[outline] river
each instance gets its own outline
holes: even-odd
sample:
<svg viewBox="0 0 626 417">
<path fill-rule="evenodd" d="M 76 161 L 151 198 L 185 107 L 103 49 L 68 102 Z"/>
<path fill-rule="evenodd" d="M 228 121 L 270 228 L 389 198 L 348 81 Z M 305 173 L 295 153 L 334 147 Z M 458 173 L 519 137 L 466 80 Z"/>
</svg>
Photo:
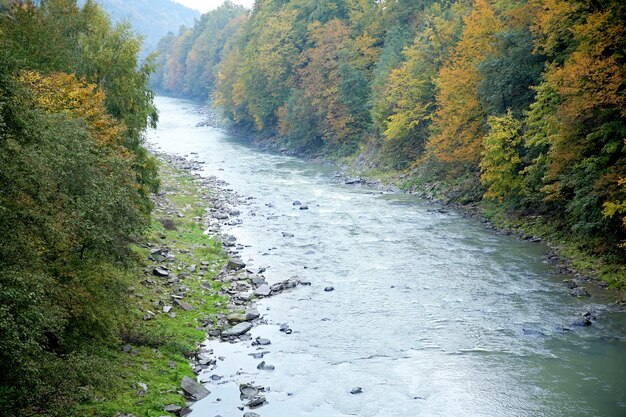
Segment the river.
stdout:
<svg viewBox="0 0 626 417">
<path fill-rule="evenodd" d="M 251 382 L 271 388 L 265 395 L 269 403 L 254 411 L 264 417 L 542 416 L 626 416 L 626 315 L 610 304 L 610 293 L 595 290 L 591 299 L 574 299 L 562 283 L 564 276 L 550 274 L 551 265 L 545 260 L 546 246 L 488 232 L 480 222 L 453 212 L 437 212 L 431 204 L 414 196 L 385 193 L 362 186 L 346 185 L 335 176 L 336 168 L 286 156 L 262 152 L 219 129 L 195 126 L 202 118 L 195 103 L 158 96 L 156 103 L 160 111 L 159 129 L 150 133 L 148 142 L 164 152 L 187 155 L 205 163 L 203 173 L 225 180 L 236 193 L 252 198 L 241 207 L 243 224 L 225 229 L 243 244 L 242 259 L 268 269 L 265 275 L 271 283 L 297 275 L 313 283 L 311 287 L 301 287 L 261 301 L 257 306 L 267 322 L 252 329 L 252 335 L 271 339 L 264 360 L 277 368 L 273 371 L 256 370 L 259 360 L 247 355 L 258 350 L 248 342 L 236 344 L 209 342 L 216 354 L 225 358 L 201 380 L 214 373 L 224 377 L 221 381 L 205 384 L 212 394 L 194 405 L 191 417 L 241 416 L 238 383 Z M 587 311 L 597 312 L 599 318 L 590 327 L 571 327 L 571 323 Z M 293 334 L 279 332 L 279 323 L 288 323 Z M 309 210 L 299 210 L 294 199 L 308 205 Z M 362 394 L 350 395 L 351 388 L 362 387 Z M 336 291 L 324 292 L 326 286 L 333 286 Z"/>
</svg>

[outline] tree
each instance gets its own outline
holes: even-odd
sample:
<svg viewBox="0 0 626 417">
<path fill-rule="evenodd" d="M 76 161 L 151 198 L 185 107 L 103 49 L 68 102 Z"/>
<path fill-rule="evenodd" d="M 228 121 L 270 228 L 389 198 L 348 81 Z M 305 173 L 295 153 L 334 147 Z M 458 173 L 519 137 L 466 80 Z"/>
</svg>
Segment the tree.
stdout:
<svg viewBox="0 0 626 417">
<path fill-rule="evenodd" d="M 489 134 L 483 139 L 480 166 L 482 184 L 488 188 L 484 198 L 495 200 L 501 203 L 511 204 L 524 193 L 523 183 L 519 174 L 522 160 L 520 156 L 519 149 L 522 142 L 522 137 L 521 133 L 522 123 L 514 117 L 510 109 L 505 116 L 491 116 L 488 121 L 490 128 Z"/>
<path fill-rule="evenodd" d="M 464 19 L 465 27 L 460 41 L 453 49 L 451 59 L 441 68 L 437 81 L 438 89 L 437 100 L 438 108 L 434 117 L 433 132 L 428 144 L 429 150 L 436 158 L 457 167 L 453 171 L 477 169 L 479 163 L 481 140 L 485 133 L 486 111 L 482 108 L 478 95 L 478 89 L 482 78 L 477 66 L 486 58 L 497 54 L 496 43 L 496 34 L 502 30 L 502 24 L 488 0 L 475 0 L 471 13 Z"/>
</svg>

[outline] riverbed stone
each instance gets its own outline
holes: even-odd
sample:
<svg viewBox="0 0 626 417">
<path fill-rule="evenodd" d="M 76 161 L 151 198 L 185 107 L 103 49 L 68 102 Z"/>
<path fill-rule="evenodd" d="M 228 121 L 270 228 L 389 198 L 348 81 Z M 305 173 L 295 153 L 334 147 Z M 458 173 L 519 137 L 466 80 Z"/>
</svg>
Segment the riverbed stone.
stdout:
<svg viewBox="0 0 626 417">
<path fill-rule="evenodd" d="M 239 388 L 241 397 L 243 399 L 249 399 L 255 397 L 259 394 L 259 388 L 251 384 L 241 384 Z"/>
<path fill-rule="evenodd" d="M 265 338 L 257 338 L 253 344 L 262 346 L 266 346 L 271 344 L 271 342 L 269 339 Z"/>
<path fill-rule="evenodd" d="M 328 286 L 324 288 L 324 291 L 327 292 L 331 292 L 335 290 L 334 287 L 330 286 Z"/>
<path fill-rule="evenodd" d="M 227 266 L 229 270 L 239 270 L 245 268 L 246 264 L 240 259 L 236 258 L 233 258 L 229 259 L 228 264 Z"/>
<path fill-rule="evenodd" d="M 573 297 L 590 297 L 590 295 L 585 288 L 581 287 L 575 287 L 577 288 L 573 288 L 570 293 Z"/>
<path fill-rule="evenodd" d="M 254 291 L 255 295 L 265 297 L 270 295 L 272 291 L 269 285 L 265 284 L 262 285 Z"/>
<path fill-rule="evenodd" d="M 247 407 L 252 408 L 256 408 L 261 406 L 265 404 L 266 402 L 266 398 L 262 396 L 258 396 L 250 400 L 246 405 Z"/>
<path fill-rule="evenodd" d="M 350 393 L 354 395 L 363 393 L 363 391 L 361 387 L 355 387 L 351 389 Z"/>
<path fill-rule="evenodd" d="M 193 399 L 197 401 L 209 395 L 210 391 L 196 381 L 188 377 L 184 377 L 181 383 L 181 388 Z"/>
<path fill-rule="evenodd" d="M 181 411 L 182 409 L 182 407 L 176 404 L 169 404 L 164 407 L 164 411 L 171 413 L 177 413 Z"/>
<path fill-rule="evenodd" d="M 247 412 L 242 416 L 245 417 L 260 417 L 260 415 L 256 413 L 252 412 Z"/>
<path fill-rule="evenodd" d="M 222 331 L 221 335 L 222 337 L 239 336 L 244 334 L 248 332 L 254 326 L 250 323 L 248 322 L 244 322 L 238 324 L 227 330 Z"/>
</svg>

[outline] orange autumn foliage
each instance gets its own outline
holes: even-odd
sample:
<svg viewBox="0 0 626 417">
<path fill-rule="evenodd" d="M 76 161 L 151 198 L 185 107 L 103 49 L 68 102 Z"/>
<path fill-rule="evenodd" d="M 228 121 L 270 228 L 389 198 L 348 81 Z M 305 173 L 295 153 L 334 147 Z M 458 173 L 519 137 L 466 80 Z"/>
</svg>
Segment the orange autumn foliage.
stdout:
<svg viewBox="0 0 626 417">
<path fill-rule="evenodd" d="M 21 71 L 19 80 L 33 95 L 36 106 L 47 112 L 54 113 L 63 113 L 73 118 L 83 119 L 87 122 L 89 130 L 98 145 L 115 148 L 121 153 L 127 153 L 123 146 L 123 134 L 126 130 L 125 126 L 107 113 L 105 105 L 105 93 L 97 89 L 96 85 L 81 81 L 73 74 L 68 74 L 59 72 L 45 75 L 35 71 Z"/>
<path fill-rule="evenodd" d="M 440 71 L 437 82 L 439 89 L 437 100 L 439 108 L 435 114 L 433 132 L 428 145 L 429 151 L 442 161 L 476 168 L 480 159 L 481 141 L 486 132 L 486 113 L 481 107 L 477 92 L 481 77 L 477 65 L 486 57 L 497 53 L 495 35 L 503 26 L 488 0 L 475 0 L 473 10 L 464 20 L 465 26 L 462 38 L 452 51 L 451 58 Z"/>
</svg>

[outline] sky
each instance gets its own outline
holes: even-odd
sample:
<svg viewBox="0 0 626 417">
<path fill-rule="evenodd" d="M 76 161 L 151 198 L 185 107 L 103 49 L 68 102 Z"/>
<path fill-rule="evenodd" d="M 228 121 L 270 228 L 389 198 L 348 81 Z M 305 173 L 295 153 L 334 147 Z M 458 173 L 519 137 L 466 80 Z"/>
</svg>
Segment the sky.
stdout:
<svg viewBox="0 0 626 417">
<path fill-rule="evenodd" d="M 203 13 L 215 9 L 221 5 L 225 0 L 173 0 L 176 2 L 197 10 Z M 255 0 L 232 0 L 233 3 L 240 4 L 246 7 L 251 8 Z"/>
</svg>

